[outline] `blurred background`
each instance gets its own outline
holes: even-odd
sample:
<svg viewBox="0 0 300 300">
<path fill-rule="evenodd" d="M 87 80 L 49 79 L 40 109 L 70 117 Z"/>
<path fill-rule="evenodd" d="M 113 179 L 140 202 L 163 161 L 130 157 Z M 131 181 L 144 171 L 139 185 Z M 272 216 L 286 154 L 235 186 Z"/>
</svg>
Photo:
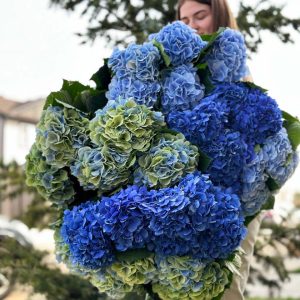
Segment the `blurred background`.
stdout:
<svg viewBox="0 0 300 300">
<path fill-rule="evenodd" d="M 47 227 L 54 217 L 52 209 L 37 193 L 25 185 L 24 167 L 25 157 L 35 139 L 35 126 L 39 119 L 45 99 L 49 93 L 60 89 L 63 79 L 74 80 L 91 85 L 90 78 L 103 63 L 103 59 L 109 57 L 116 44 L 121 47 L 132 41 L 143 42 L 149 33 L 158 31 L 162 26 L 175 18 L 175 1 L 137 0 L 133 1 L 51 0 L 0 0 L 0 226 L 0 299 L 14 300 L 21 299 L 107 299 L 86 282 L 68 273 L 64 266 L 57 264 L 53 252 L 53 231 Z M 277 100 L 280 108 L 300 118 L 299 92 L 300 48 L 300 15 L 299 0 L 275 0 L 245 1 L 229 0 L 240 29 L 245 36 L 249 52 L 249 67 L 256 84 L 267 89 L 270 96 Z M 300 240 L 300 167 L 280 191 L 276 198 L 276 205 L 274 211 L 266 212 L 255 251 L 255 258 L 251 270 L 247 293 L 249 299 L 300 299 Z"/>
</svg>

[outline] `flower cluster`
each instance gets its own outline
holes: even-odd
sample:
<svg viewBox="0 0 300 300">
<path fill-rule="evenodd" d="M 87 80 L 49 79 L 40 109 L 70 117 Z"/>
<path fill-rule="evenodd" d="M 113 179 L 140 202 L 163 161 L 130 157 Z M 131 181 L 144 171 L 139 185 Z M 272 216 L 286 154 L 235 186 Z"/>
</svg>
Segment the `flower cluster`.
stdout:
<svg viewBox="0 0 300 300">
<path fill-rule="evenodd" d="M 99 207 L 91 202 L 87 202 L 77 206 L 73 207 L 72 210 L 65 210 L 64 213 L 63 223 L 61 229 L 61 236 L 64 242 L 69 246 L 70 252 L 70 258 L 73 264 L 79 264 L 84 267 L 95 270 L 110 264 L 114 261 L 114 256 L 112 252 L 112 245 L 109 239 L 103 234 L 101 225 L 98 219 L 99 211 Z"/>
<path fill-rule="evenodd" d="M 130 174 L 128 169 L 134 162 L 134 157 L 129 161 L 129 154 L 126 161 L 127 165 L 126 167 L 123 166 L 108 160 L 105 151 L 108 148 L 91 148 L 87 146 L 79 149 L 77 157 L 74 163 L 70 167 L 72 175 L 76 177 L 79 181 L 81 186 L 86 190 L 93 190 L 108 191 L 115 187 L 119 186 L 123 183 L 127 182 L 129 174 Z"/>
<path fill-rule="evenodd" d="M 274 100 L 258 89 L 253 88 L 244 83 L 224 83 L 217 86 L 213 92 L 202 100 L 193 110 L 179 111 L 173 111 L 167 117 L 168 124 L 171 128 L 183 133 L 188 140 L 198 146 L 211 160 L 207 170 L 214 184 L 230 188 L 241 197 L 244 215 L 252 215 L 261 209 L 262 205 L 267 201 L 271 194 L 267 185 L 268 178 L 272 177 L 281 186 L 293 172 L 297 163 L 297 155 L 293 153 L 286 133 L 283 138 L 282 129 L 282 117 L 280 109 Z M 255 150 L 260 145 L 264 145 L 261 153 Z M 288 157 L 293 159 L 288 163 Z M 274 167 L 274 172 L 270 171 Z"/>
<path fill-rule="evenodd" d="M 148 152 L 138 158 L 138 163 L 139 167 L 134 171 L 134 183 L 138 185 L 145 185 L 151 187 L 166 187 L 177 183 L 181 177 L 195 170 L 198 162 L 198 151 L 197 147 L 192 145 L 186 140 L 182 134 L 172 135 L 174 134 L 165 133 L 157 136 Z"/>
<path fill-rule="evenodd" d="M 147 106 L 152 107 L 157 100 L 158 94 L 160 90 L 160 85 L 158 81 L 160 57 L 158 49 L 151 43 L 145 43 L 142 45 L 131 44 L 124 50 L 115 49 L 111 57 L 108 62 L 108 66 L 112 69 L 115 74 L 109 87 L 109 90 L 106 95 L 109 100 L 116 100 L 120 98 L 127 99 L 132 98 L 139 104 L 143 104 Z"/>
<path fill-rule="evenodd" d="M 46 159 L 47 163 L 60 168 L 67 166 L 71 163 L 76 153 L 76 149 L 77 149 L 85 145 L 88 140 L 88 119 L 74 109 L 68 109 L 55 106 L 50 106 L 45 110 L 43 111 L 41 119 L 37 127 L 36 143 L 39 149 L 41 149 L 43 155 Z"/>
<path fill-rule="evenodd" d="M 240 80 L 248 74 L 248 70 L 246 64 L 246 48 L 243 36 L 238 31 L 227 28 L 222 32 L 213 45 L 213 49 L 209 53 L 206 58 L 207 63 L 210 71 L 212 80 L 220 82 L 235 82 Z"/>
<path fill-rule="evenodd" d="M 196 73 L 196 68 L 191 65 L 181 65 L 171 69 L 167 69 L 162 72 L 162 88 L 163 90 L 161 102 L 162 106 L 162 110 L 166 113 L 173 111 L 171 110 L 183 111 L 194 108 L 200 101 L 203 98 L 205 89 L 204 85 L 200 83 L 200 79 Z"/>
<path fill-rule="evenodd" d="M 154 283 L 153 288 L 154 292 L 158 293 L 161 299 L 167 300 L 178 299 L 182 299 L 186 300 L 193 299 L 197 299 L 201 300 L 212 299 L 222 292 L 229 281 L 229 270 L 222 265 L 216 262 L 205 264 L 198 260 L 187 257 L 170 257 L 158 260 L 159 278 L 159 283 Z"/>
<path fill-rule="evenodd" d="M 72 202 L 75 192 L 72 184 L 66 171 L 58 168 L 54 166 L 47 164 L 46 159 L 42 154 L 41 150 L 39 150 L 36 144 L 33 144 L 29 154 L 26 157 L 26 185 L 35 187 L 42 197 L 51 201 L 59 206 L 63 206 L 68 203 Z"/>
<path fill-rule="evenodd" d="M 135 150 L 143 152 L 147 151 L 151 144 L 152 139 L 156 133 L 156 130 L 164 125 L 164 119 L 161 113 L 152 111 L 143 105 L 139 105 L 131 99 L 123 102 L 121 99 L 116 107 L 111 107 L 105 110 L 98 110 L 94 119 L 90 123 L 90 135 L 91 139 L 95 144 L 100 146 L 107 143 L 112 143 L 122 151 L 129 153 Z"/>
<path fill-rule="evenodd" d="M 269 158 L 266 163 L 266 171 L 270 177 L 274 179 L 280 188 L 284 184 L 294 171 L 298 163 L 298 156 L 297 152 L 293 151 L 290 143 L 288 137 L 286 130 L 284 128 L 276 134 L 266 139 L 266 141 L 262 150 L 265 156 Z"/>
<path fill-rule="evenodd" d="M 162 30 L 155 34 L 150 35 L 149 39 L 154 40 L 158 42 L 162 45 L 165 52 L 169 57 L 173 66 L 177 66 L 183 64 L 188 64 L 199 55 L 202 49 L 206 46 L 206 42 L 202 41 L 201 37 L 194 32 L 190 27 L 179 21 L 177 21 L 164 27 Z"/>
<path fill-rule="evenodd" d="M 114 299 L 121 299 L 131 292 L 144 294 L 150 289 L 162 299 L 219 299 L 239 266 L 238 247 L 246 235 L 245 216 L 253 217 L 273 195 L 275 189 L 281 187 L 294 171 L 298 163 L 297 144 L 298 120 L 280 111 L 275 101 L 254 84 L 237 82 L 247 74 L 245 45 L 241 34 L 231 29 L 221 30 L 211 36 L 200 36 L 185 24 L 176 21 L 149 37 L 149 41 L 141 45 L 131 44 L 124 50 L 115 50 L 105 66 L 92 76 L 97 86 L 96 90 L 77 83 L 65 82 L 61 91 L 49 97 L 37 128 L 37 139 L 26 159 L 27 184 L 37 188 L 41 195 L 55 203 L 62 213 L 56 224 L 55 240 L 58 258 L 66 263 L 71 270 L 86 278 L 102 292 Z"/>
<path fill-rule="evenodd" d="M 80 236 L 67 239 L 76 230 L 83 233 L 87 236 L 93 236 L 95 228 L 99 226 L 97 233 L 103 240 L 106 236 L 114 245 L 118 251 L 125 251 L 129 249 L 147 248 L 151 251 L 164 256 L 175 255 L 190 255 L 202 259 L 209 260 L 217 258 L 225 258 L 236 248 L 244 237 L 246 232 L 243 223 L 243 218 L 241 214 L 239 198 L 235 195 L 220 188 L 214 187 L 208 177 L 197 173 L 187 175 L 176 187 L 149 191 L 144 187 L 130 186 L 109 197 L 102 197 L 101 202 L 88 202 L 65 213 L 63 223 L 65 242 L 70 245 L 72 256 L 78 256 L 77 252 L 82 242 L 86 243 L 85 247 L 94 251 L 96 241 L 87 239 L 82 240 Z M 109 244 L 100 240 L 101 253 L 105 251 L 104 246 Z M 83 265 L 88 267 L 91 257 L 84 258 Z M 93 226 L 89 227 L 88 221 L 93 222 Z M 108 246 L 105 253 L 110 251 Z"/>
</svg>

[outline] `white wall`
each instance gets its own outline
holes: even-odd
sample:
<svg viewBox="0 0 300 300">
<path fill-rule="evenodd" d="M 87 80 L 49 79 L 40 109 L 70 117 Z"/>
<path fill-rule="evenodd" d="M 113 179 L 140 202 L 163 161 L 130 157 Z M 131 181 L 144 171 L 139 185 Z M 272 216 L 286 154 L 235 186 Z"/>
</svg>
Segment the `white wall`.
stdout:
<svg viewBox="0 0 300 300">
<path fill-rule="evenodd" d="M 12 120 L 5 120 L 4 130 L 3 151 L 3 159 L 4 163 L 8 163 L 14 159 L 18 164 L 25 164 L 25 157 L 29 151 L 31 146 L 35 139 L 35 125 L 16 121 Z"/>
</svg>

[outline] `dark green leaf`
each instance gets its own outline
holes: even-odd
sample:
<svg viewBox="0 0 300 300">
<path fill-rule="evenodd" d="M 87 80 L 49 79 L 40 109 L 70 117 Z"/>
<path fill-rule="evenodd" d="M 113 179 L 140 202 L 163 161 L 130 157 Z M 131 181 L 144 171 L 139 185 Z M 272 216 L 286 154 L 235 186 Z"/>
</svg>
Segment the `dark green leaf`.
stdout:
<svg viewBox="0 0 300 300">
<path fill-rule="evenodd" d="M 298 118 L 293 116 L 286 112 L 282 110 L 282 116 L 285 120 L 289 122 L 289 123 L 300 122 Z"/>
<path fill-rule="evenodd" d="M 132 250 L 128 250 L 124 252 L 116 252 L 115 254 L 118 260 L 121 261 L 125 261 L 130 263 L 136 261 L 140 259 L 143 259 L 151 256 L 154 254 L 146 249 L 134 249 Z"/>
<path fill-rule="evenodd" d="M 45 104 L 43 108 L 44 110 L 47 109 L 48 106 L 65 106 L 61 103 L 69 103 L 71 102 L 71 98 L 67 91 L 58 91 L 56 92 L 51 92 L 46 99 L 46 100 Z"/>
<path fill-rule="evenodd" d="M 99 91 L 92 88 L 84 85 L 79 82 L 75 81 L 70 81 L 64 80 L 61 90 L 57 92 L 53 92 L 47 97 L 46 102 L 44 108 L 45 109 L 50 105 L 73 108 L 77 109 L 85 113 L 92 115 L 96 110 L 104 107 L 107 103 L 107 99 L 105 95 L 105 91 Z"/>
<path fill-rule="evenodd" d="M 289 139 L 293 148 L 295 151 L 300 143 L 300 123 L 298 122 L 294 122 L 294 123 L 288 126 L 287 129 Z"/>
<path fill-rule="evenodd" d="M 194 62 L 195 65 L 201 64 L 202 63 L 204 58 L 210 51 L 212 47 L 214 42 L 225 29 L 226 28 L 220 27 L 219 30 L 211 35 L 201 35 L 201 37 L 203 40 L 208 42 L 207 44 L 202 50 L 199 55 Z"/>
<path fill-rule="evenodd" d="M 105 61 L 104 65 L 101 67 L 100 67 L 98 71 L 92 75 L 91 80 L 93 80 L 96 84 L 96 89 L 99 90 L 108 90 L 108 87 L 111 81 L 112 75 L 110 70 L 107 64 L 107 60 L 105 58 L 104 62 Z"/>
<path fill-rule="evenodd" d="M 201 83 L 204 84 L 205 88 L 205 93 L 206 95 L 210 93 L 214 90 L 215 86 L 212 83 L 210 79 L 211 78 L 211 74 L 207 65 L 208 64 L 198 64 L 197 67 L 198 68 L 197 73 L 200 78 Z"/>
<path fill-rule="evenodd" d="M 207 169 L 212 160 L 212 159 L 203 152 L 200 150 L 199 149 L 200 158 L 199 156 L 198 170 L 203 171 L 201 172 L 206 172 Z"/>
<path fill-rule="evenodd" d="M 243 83 L 250 88 L 251 88 L 257 89 L 264 93 L 267 93 L 268 91 L 268 90 L 255 84 L 255 83 L 248 81 Z"/>
<path fill-rule="evenodd" d="M 167 127 L 164 127 L 160 129 L 159 133 L 167 133 L 175 135 L 179 134 L 179 132 L 174 130 Z"/>
<path fill-rule="evenodd" d="M 156 48 L 157 47 L 160 52 L 161 55 L 166 66 L 169 67 L 171 63 L 171 59 L 170 58 L 166 53 L 162 44 L 155 40 L 154 39 L 153 44 Z"/>
<path fill-rule="evenodd" d="M 283 127 L 284 126 L 286 128 L 290 142 L 293 148 L 295 151 L 300 143 L 300 121 L 296 118 L 284 111 L 282 111 L 282 115 L 284 119 Z"/>
<path fill-rule="evenodd" d="M 274 208 L 275 200 L 275 196 L 271 195 L 268 199 L 266 203 L 262 206 L 261 210 L 269 210 Z"/>
<path fill-rule="evenodd" d="M 280 188 L 279 184 L 273 179 L 274 178 L 269 177 L 266 183 L 267 186 L 271 192 L 274 191 L 279 190 Z"/>
</svg>

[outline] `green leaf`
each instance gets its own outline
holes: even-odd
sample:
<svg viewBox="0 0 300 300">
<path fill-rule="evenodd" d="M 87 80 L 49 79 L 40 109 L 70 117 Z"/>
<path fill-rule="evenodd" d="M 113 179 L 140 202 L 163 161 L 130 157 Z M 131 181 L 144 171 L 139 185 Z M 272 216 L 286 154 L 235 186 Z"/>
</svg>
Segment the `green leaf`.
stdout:
<svg viewBox="0 0 300 300">
<path fill-rule="evenodd" d="M 207 169 L 212 160 L 210 157 L 200 150 L 199 149 L 200 158 L 199 156 L 198 170 L 203 171 L 201 172 L 206 172 Z"/>
<path fill-rule="evenodd" d="M 219 36 L 221 34 L 222 34 L 225 29 L 226 28 L 220 27 L 218 31 L 210 35 L 201 35 L 201 39 L 204 41 L 208 42 L 207 44 L 202 50 L 199 55 L 196 59 L 194 63 L 196 65 L 203 62 L 204 57 L 208 54 L 212 47 L 214 42 Z"/>
<path fill-rule="evenodd" d="M 167 67 L 169 67 L 171 63 L 171 59 L 170 58 L 166 53 L 162 44 L 155 40 L 154 39 L 153 44 L 156 48 L 157 47 L 160 52 L 161 55 L 166 66 Z"/>
<path fill-rule="evenodd" d="M 298 118 L 293 116 L 286 112 L 282 110 L 281 113 L 282 111 L 282 116 L 285 120 L 289 122 L 289 123 L 300 122 Z"/>
<path fill-rule="evenodd" d="M 294 151 L 295 151 L 300 143 L 300 122 L 298 118 L 294 117 L 286 112 L 284 111 L 282 111 L 282 115 L 284 119 L 284 121 L 283 126 L 286 128 L 290 142 Z"/>
<path fill-rule="evenodd" d="M 243 82 L 247 87 L 260 90 L 261 92 L 266 93 L 268 92 L 268 90 L 260 86 L 259 86 L 252 82 L 248 81 L 244 82 Z"/>
<path fill-rule="evenodd" d="M 298 122 L 294 122 L 286 127 L 289 139 L 291 143 L 293 150 L 296 150 L 298 146 L 300 143 L 300 123 Z"/>
<path fill-rule="evenodd" d="M 47 109 L 48 106 L 64 106 L 63 103 L 69 103 L 71 102 L 71 98 L 68 92 L 64 91 L 58 91 L 56 92 L 52 92 L 47 96 L 45 104 L 43 108 L 43 110 Z"/>
<path fill-rule="evenodd" d="M 46 109 L 49 105 L 73 108 L 92 115 L 96 110 L 104 107 L 108 101 L 105 95 L 105 91 L 99 91 L 90 87 L 91 86 L 86 86 L 76 81 L 70 81 L 64 80 L 61 90 L 57 92 L 53 92 L 47 97 L 44 109 Z"/>
<path fill-rule="evenodd" d="M 212 83 L 210 79 L 211 78 L 211 74 L 209 69 L 206 63 L 202 64 L 198 64 L 197 67 L 198 68 L 197 73 L 201 80 L 201 83 L 204 84 L 205 88 L 205 93 L 206 95 L 210 93 L 214 90 L 215 86 Z"/>
<path fill-rule="evenodd" d="M 104 65 L 101 67 L 99 69 L 96 73 L 94 73 L 90 79 L 91 80 L 93 80 L 96 84 L 96 89 L 101 91 L 103 90 L 107 90 L 112 78 L 112 75 L 110 70 L 107 64 L 107 59 L 104 59 Z"/>
<path fill-rule="evenodd" d="M 135 261 L 149 257 L 153 255 L 154 254 L 146 249 L 134 249 L 132 250 L 128 250 L 124 252 L 116 252 L 115 254 L 118 260 L 121 261 L 125 261 L 130 263 Z"/>
<path fill-rule="evenodd" d="M 275 196 L 271 195 L 268 199 L 266 203 L 262 206 L 261 210 L 269 210 L 274 208 L 275 200 Z"/>
<path fill-rule="evenodd" d="M 280 189 L 280 185 L 271 177 L 270 176 L 266 182 L 266 184 L 270 191 L 272 192 Z"/>
</svg>

